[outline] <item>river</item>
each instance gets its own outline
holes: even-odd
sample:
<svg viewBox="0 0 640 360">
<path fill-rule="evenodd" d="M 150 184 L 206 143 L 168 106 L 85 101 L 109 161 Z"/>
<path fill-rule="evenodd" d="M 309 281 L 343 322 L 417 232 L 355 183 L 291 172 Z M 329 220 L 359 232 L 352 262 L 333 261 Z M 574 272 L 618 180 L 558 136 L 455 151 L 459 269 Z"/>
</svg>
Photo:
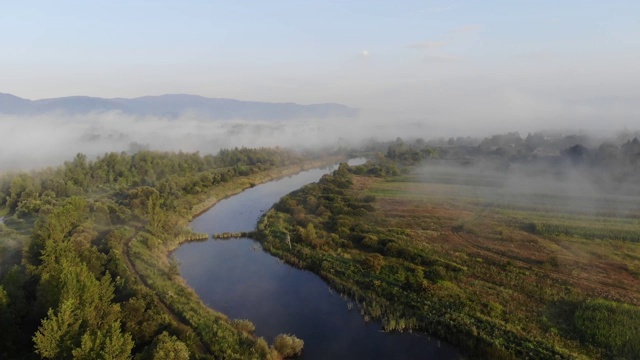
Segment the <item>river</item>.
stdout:
<svg viewBox="0 0 640 360">
<path fill-rule="evenodd" d="M 256 325 L 256 334 L 271 342 L 277 334 L 284 333 L 294 334 L 305 342 L 302 360 L 325 359 L 461 359 L 459 352 L 449 344 L 427 336 L 407 333 L 383 332 L 380 324 L 374 321 L 365 322 L 356 305 L 332 291 L 322 279 L 313 273 L 292 267 L 263 251 L 258 243 L 250 239 L 241 238 L 229 240 L 212 240 L 182 244 L 173 254 L 180 264 L 180 274 L 197 293 L 206 305 L 225 314 L 232 319 L 248 319 Z M 290 177 L 259 185 L 220 202 L 190 223 L 193 231 L 204 233 L 240 232 L 254 230 L 260 216 L 284 195 L 306 184 L 320 180 L 321 176 L 332 171 L 335 167 L 306 171 Z M 350 164 L 362 163 L 363 159 L 353 159 Z"/>
</svg>

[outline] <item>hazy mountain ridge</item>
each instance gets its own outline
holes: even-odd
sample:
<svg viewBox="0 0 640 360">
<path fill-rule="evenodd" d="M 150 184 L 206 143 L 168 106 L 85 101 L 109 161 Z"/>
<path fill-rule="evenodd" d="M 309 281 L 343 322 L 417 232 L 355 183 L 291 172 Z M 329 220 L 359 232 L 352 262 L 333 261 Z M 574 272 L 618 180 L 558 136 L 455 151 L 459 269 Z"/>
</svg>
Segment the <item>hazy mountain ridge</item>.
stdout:
<svg viewBox="0 0 640 360">
<path fill-rule="evenodd" d="M 58 112 L 76 115 L 85 113 L 119 111 L 127 114 L 149 116 L 157 116 L 173 118 L 188 114 L 219 120 L 241 119 L 262 120 L 280 120 L 314 118 L 345 117 L 354 117 L 358 115 L 358 110 L 344 105 L 332 103 L 303 105 L 292 103 L 277 103 L 259 102 L 220 98 L 208 98 L 196 95 L 182 94 L 171 94 L 156 96 L 147 96 L 135 98 L 115 98 L 111 99 L 85 96 L 76 96 L 36 100 L 25 99 L 9 94 L 0 93 L 0 114 L 19 115 L 34 115 Z"/>
</svg>

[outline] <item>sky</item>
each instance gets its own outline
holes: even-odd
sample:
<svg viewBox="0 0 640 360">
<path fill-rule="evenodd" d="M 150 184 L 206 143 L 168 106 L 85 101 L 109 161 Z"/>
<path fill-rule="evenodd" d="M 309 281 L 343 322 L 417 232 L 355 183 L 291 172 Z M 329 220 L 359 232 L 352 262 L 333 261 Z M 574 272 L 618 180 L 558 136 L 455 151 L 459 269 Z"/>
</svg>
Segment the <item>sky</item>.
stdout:
<svg viewBox="0 0 640 360">
<path fill-rule="evenodd" d="M 31 99 L 79 95 L 107 97 L 130 97 L 176 93 L 260 101 L 311 103 L 336 102 L 401 118 L 471 129 L 510 127 L 527 129 L 534 126 L 603 127 L 611 126 L 637 128 L 640 123 L 640 111 L 635 104 L 640 97 L 640 1 L 625 0 L 449 1 L 299 1 L 94 1 L 18 1 L 2 0 L 0 16 L 0 91 Z"/>
</svg>

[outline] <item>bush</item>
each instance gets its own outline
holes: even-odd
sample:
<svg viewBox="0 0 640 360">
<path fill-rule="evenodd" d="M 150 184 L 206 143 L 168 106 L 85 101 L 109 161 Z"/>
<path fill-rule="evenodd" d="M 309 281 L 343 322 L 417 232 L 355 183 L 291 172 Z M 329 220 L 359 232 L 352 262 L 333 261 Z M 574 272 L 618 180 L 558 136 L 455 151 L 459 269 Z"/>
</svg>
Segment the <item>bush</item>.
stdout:
<svg viewBox="0 0 640 360">
<path fill-rule="evenodd" d="M 187 360 L 191 357 L 189 351 L 186 345 L 176 337 L 165 332 L 156 337 L 153 342 L 150 349 L 151 351 L 150 358 L 154 360 Z"/>
<path fill-rule="evenodd" d="M 235 328 L 241 331 L 251 334 L 255 331 L 255 325 L 250 321 L 246 319 L 237 319 L 232 321 L 232 323 Z"/>
<path fill-rule="evenodd" d="M 264 338 L 260 337 L 256 341 L 254 349 L 259 355 L 261 359 L 270 360 L 280 360 L 280 355 L 272 348 L 270 348 Z"/>
<path fill-rule="evenodd" d="M 297 356 L 301 354 L 303 349 L 304 344 L 303 340 L 299 339 L 293 335 L 287 334 L 281 334 L 276 336 L 274 344 L 274 347 L 276 351 L 285 358 L 290 357 Z"/>
<path fill-rule="evenodd" d="M 375 253 L 373 254 L 369 254 L 364 257 L 363 262 L 365 269 L 369 270 L 375 273 L 378 274 L 384 265 L 385 261 L 384 262 L 384 257 L 379 254 Z"/>
<path fill-rule="evenodd" d="M 378 239 L 375 235 L 367 234 L 361 242 L 361 244 L 362 246 L 374 249 L 377 247 L 378 243 Z"/>
</svg>

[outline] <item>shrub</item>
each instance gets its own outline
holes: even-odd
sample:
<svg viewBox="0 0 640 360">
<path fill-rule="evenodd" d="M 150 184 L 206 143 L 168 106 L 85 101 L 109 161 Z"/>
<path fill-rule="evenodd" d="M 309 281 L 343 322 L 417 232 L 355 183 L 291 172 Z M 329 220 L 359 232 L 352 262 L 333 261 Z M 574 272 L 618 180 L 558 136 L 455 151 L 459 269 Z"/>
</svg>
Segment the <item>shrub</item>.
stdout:
<svg viewBox="0 0 640 360">
<path fill-rule="evenodd" d="M 156 337 L 153 342 L 150 349 L 151 351 L 151 359 L 156 360 L 156 359 L 169 360 L 188 360 L 190 355 L 187 346 L 173 335 L 170 335 L 166 332 L 164 332 Z"/>
<path fill-rule="evenodd" d="M 250 321 L 246 319 L 234 319 L 232 323 L 235 328 L 241 331 L 251 334 L 255 331 L 255 325 Z"/>
<path fill-rule="evenodd" d="M 379 254 L 375 253 L 373 254 L 369 254 L 364 257 L 363 262 L 365 269 L 369 270 L 375 273 L 378 274 L 384 265 L 384 257 Z"/>
<path fill-rule="evenodd" d="M 376 248 L 378 244 L 378 239 L 375 235 L 367 234 L 361 242 L 361 245 L 370 248 Z"/>
<path fill-rule="evenodd" d="M 300 339 L 293 335 L 287 334 L 280 334 L 275 337 L 274 346 L 275 350 L 279 352 L 284 358 L 296 356 L 301 355 L 304 344 L 304 341 Z"/>
</svg>

